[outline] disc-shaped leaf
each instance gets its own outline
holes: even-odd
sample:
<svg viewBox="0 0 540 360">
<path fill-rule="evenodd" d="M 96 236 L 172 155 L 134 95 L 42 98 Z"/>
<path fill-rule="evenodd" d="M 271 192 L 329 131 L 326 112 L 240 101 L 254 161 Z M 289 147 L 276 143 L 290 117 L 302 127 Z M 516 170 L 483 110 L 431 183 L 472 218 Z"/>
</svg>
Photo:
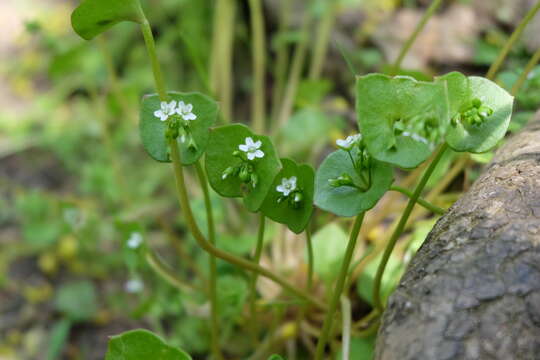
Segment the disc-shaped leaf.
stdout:
<svg viewBox="0 0 540 360">
<path fill-rule="evenodd" d="M 357 188 L 347 186 L 335 187 L 331 186 L 329 180 L 337 178 L 345 173 L 348 174 L 357 184 L 361 181 L 346 151 L 342 150 L 338 150 L 330 154 L 323 162 L 317 171 L 315 183 L 315 204 L 320 208 L 340 216 L 350 217 L 372 208 L 390 187 L 393 181 L 393 174 L 392 167 L 385 163 L 373 159 L 371 171 L 371 186 L 368 190 L 364 192 Z"/>
<path fill-rule="evenodd" d="M 210 185 L 219 194 L 225 197 L 244 197 L 244 202 L 247 208 L 251 211 L 257 211 L 261 206 L 264 200 L 271 188 L 275 177 L 281 168 L 281 164 L 271 140 L 267 137 L 253 134 L 250 129 L 241 124 L 232 124 L 211 129 L 209 145 L 206 152 L 206 168 Z M 254 167 L 254 172 L 258 178 L 258 182 L 255 188 L 250 185 L 244 184 L 238 177 L 232 176 L 223 179 L 223 174 L 226 169 L 240 164 L 241 160 L 237 157 L 233 156 L 234 152 L 239 150 L 239 146 L 245 143 L 247 137 L 251 137 L 255 142 L 260 140 L 262 144 L 260 150 L 264 153 L 264 157 L 255 159 L 251 162 Z"/>
<path fill-rule="evenodd" d="M 356 104 L 359 126 L 371 155 L 378 160 L 396 165 L 403 168 L 413 168 L 417 166 L 429 157 L 433 148 L 440 140 L 449 121 L 446 94 L 446 89 L 444 83 L 436 83 L 417 81 L 412 78 L 403 76 L 391 77 L 380 74 L 371 74 L 357 78 L 357 100 Z"/>
<path fill-rule="evenodd" d="M 138 0 L 84 0 L 73 12 L 71 16 L 72 27 L 78 35 L 87 40 L 90 40 L 101 33 L 107 30 L 116 24 L 123 21 L 130 21 L 140 23 L 145 20 Z"/>
<path fill-rule="evenodd" d="M 149 331 L 140 329 L 125 332 L 121 334 L 111 337 L 108 344 L 108 350 L 104 360 L 145 360 L 149 359 L 160 360 L 192 360 L 191 356 L 179 349 L 168 345 L 161 338 Z"/>
<path fill-rule="evenodd" d="M 299 165 L 292 160 L 288 159 L 281 159 L 282 168 L 275 178 L 271 188 L 261 208 L 261 212 L 269 218 L 279 223 L 287 225 L 290 230 L 296 233 L 302 232 L 306 227 L 311 217 L 313 210 L 314 182 L 315 173 L 311 166 L 305 164 Z M 296 189 L 301 190 L 302 202 L 297 208 L 293 207 L 290 202 L 288 197 L 279 202 L 283 194 L 276 189 L 282 184 L 282 179 L 289 179 L 296 177 Z M 293 197 L 295 193 L 291 193 L 289 197 Z"/>
<path fill-rule="evenodd" d="M 493 82 L 485 78 L 472 76 L 468 78 L 469 80 L 470 91 L 463 91 L 464 84 L 455 87 L 455 92 L 450 91 L 449 94 L 452 103 L 459 104 L 450 115 L 453 117 L 470 105 L 473 99 L 479 99 L 485 107 L 486 106 L 494 112 L 489 116 L 479 125 L 471 125 L 463 121 L 453 121 L 449 127 L 446 136 L 446 140 L 453 149 L 460 152 L 466 152 L 479 153 L 488 151 L 496 145 L 504 136 L 509 126 L 512 113 L 513 102 L 513 98 L 509 93 Z M 462 96 L 463 93 L 469 94 L 469 97 Z M 450 86 L 448 90 L 453 90 Z"/>
<path fill-rule="evenodd" d="M 195 149 L 189 147 L 187 142 L 182 142 L 180 136 L 177 140 L 181 154 L 183 164 L 188 165 L 197 161 L 204 152 L 208 144 L 209 136 L 209 128 L 215 123 L 218 112 L 218 106 L 216 102 L 207 96 L 196 92 L 190 93 L 168 92 L 169 101 L 174 100 L 178 102 L 182 101 L 193 106 L 192 113 L 198 117 L 194 120 L 189 120 L 189 128 L 196 145 Z M 140 114 L 140 122 L 139 126 L 141 139 L 144 147 L 148 154 L 157 161 L 164 162 L 170 162 L 170 153 L 165 133 L 166 133 L 168 120 L 162 121 L 154 115 L 154 112 L 160 109 L 161 100 L 157 94 L 152 94 L 143 98 Z"/>
</svg>

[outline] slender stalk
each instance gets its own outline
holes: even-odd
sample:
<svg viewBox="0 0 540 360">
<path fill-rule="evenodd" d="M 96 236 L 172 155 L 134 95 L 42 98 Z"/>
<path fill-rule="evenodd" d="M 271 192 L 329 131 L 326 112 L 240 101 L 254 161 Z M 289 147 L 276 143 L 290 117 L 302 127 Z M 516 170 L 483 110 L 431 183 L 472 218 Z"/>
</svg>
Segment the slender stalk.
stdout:
<svg viewBox="0 0 540 360">
<path fill-rule="evenodd" d="M 282 43 L 277 47 L 277 52 L 274 70 L 274 83 L 272 97 L 272 102 L 271 121 L 277 121 L 277 117 L 281 102 L 281 97 L 285 85 L 287 72 L 287 67 L 289 59 L 289 52 L 287 44 Z M 278 33 L 282 34 L 286 32 L 289 24 L 290 2 L 287 0 L 280 0 L 279 25 Z"/>
<path fill-rule="evenodd" d="M 334 1 L 329 3 L 330 9 L 324 12 L 324 15 L 319 25 L 316 38 L 316 41 L 313 53 L 313 58 L 309 73 L 309 80 L 318 80 L 322 72 L 327 51 L 332 28 L 335 22 L 339 1 Z"/>
<path fill-rule="evenodd" d="M 315 360 L 323 360 L 324 351 L 329 335 L 331 331 L 336 310 L 341 297 L 347 275 L 357 241 L 359 232 L 362 224 L 365 212 L 362 212 L 356 217 L 350 236 L 346 251 L 342 262 L 341 269 L 336 282 L 329 305 L 328 311 L 326 313 L 321 333 L 316 349 Z"/>
<path fill-rule="evenodd" d="M 350 347 L 351 329 L 351 322 L 352 317 L 351 312 L 351 305 L 350 301 L 347 296 L 343 295 L 341 297 L 342 321 L 342 360 L 349 360 Z"/>
<path fill-rule="evenodd" d="M 237 1 L 235 0 L 225 0 L 223 12 L 217 16 L 223 16 L 223 24 L 217 31 L 222 32 L 220 44 L 219 58 L 220 66 L 219 72 L 220 80 L 220 90 L 221 110 L 225 123 L 230 123 L 233 115 L 232 104 L 233 94 L 234 90 L 233 85 L 233 65 L 232 67 L 233 53 L 235 21 Z"/>
<path fill-rule="evenodd" d="M 170 267 L 163 262 L 153 251 L 149 251 L 145 253 L 145 258 L 150 267 L 164 280 L 171 285 L 181 291 L 190 292 L 190 293 L 194 291 L 194 288 L 179 278 Z"/>
<path fill-rule="evenodd" d="M 486 75 L 487 79 L 493 80 L 495 76 L 511 49 L 515 42 L 520 38 L 522 33 L 526 27 L 540 9 L 540 1 L 538 1 L 535 6 L 531 8 L 517 27 L 511 35 L 507 42 L 505 44 L 499 55 L 495 61 L 490 67 Z"/>
<path fill-rule="evenodd" d="M 437 153 L 423 175 L 415 189 L 402 215 L 398 224 L 389 240 L 384 252 L 375 277 L 374 282 L 373 295 L 375 308 L 381 313 L 382 313 L 384 307 L 382 303 L 381 294 L 381 282 L 386 266 L 397 241 L 405 228 L 406 224 L 413 209 L 420 196 L 420 195 L 426 184 L 448 147 L 448 146 L 445 142 L 439 149 Z"/>
<path fill-rule="evenodd" d="M 252 119 L 255 133 L 264 133 L 265 129 L 265 70 L 266 66 L 265 51 L 265 28 L 261 0 L 249 0 L 251 18 L 252 38 L 253 75 L 254 82 L 252 102 Z"/>
<path fill-rule="evenodd" d="M 401 66 L 401 64 L 406 55 L 412 46 L 416 39 L 427 23 L 429 19 L 433 16 L 436 11 L 440 6 L 444 0 L 434 0 L 426 11 L 423 15 L 413 32 L 404 44 L 400 51 L 399 55 L 392 66 L 392 75 L 395 75 Z"/>
<path fill-rule="evenodd" d="M 211 311 L 211 337 L 212 351 L 217 360 L 223 359 L 223 355 L 221 353 L 219 342 L 219 311 L 217 297 L 217 281 L 216 258 L 211 254 L 209 254 L 209 292 Z M 210 196 L 206 174 L 199 161 L 196 161 L 195 166 L 203 194 L 206 212 L 208 231 L 208 241 L 215 246 L 215 229 L 212 206 Z"/>
<path fill-rule="evenodd" d="M 229 253 L 218 248 L 213 245 L 204 237 L 197 224 L 190 206 L 181 161 L 180 153 L 175 140 L 169 140 L 169 144 L 171 151 L 171 158 L 175 175 L 178 199 L 188 227 L 198 244 L 206 251 L 223 260 L 252 272 L 256 272 L 266 277 L 275 282 L 291 293 L 321 309 L 326 309 L 326 305 L 315 297 L 289 283 L 280 276 L 272 272 L 253 262 Z"/>
<path fill-rule="evenodd" d="M 538 49 L 533 55 L 522 72 L 510 91 L 511 95 L 517 95 L 517 94 L 522 87 L 526 80 L 529 74 L 534 68 L 538 63 L 540 60 L 540 49 Z"/>
<path fill-rule="evenodd" d="M 426 200 L 420 197 L 419 197 L 417 201 L 420 205 L 424 207 L 428 210 L 438 215 L 442 215 L 445 214 L 446 210 L 433 204 Z M 394 191 L 399 192 L 405 195 L 409 198 L 412 198 L 413 193 L 407 189 L 396 185 L 395 186 L 391 186 L 390 190 Z"/>
<path fill-rule="evenodd" d="M 300 79 L 304 65 L 308 47 L 308 42 L 307 40 L 309 27 L 311 23 L 311 17 L 307 12 L 303 20 L 304 22 L 302 26 L 299 42 L 295 48 L 290 72 L 285 92 L 278 117 L 278 121 L 275 122 L 273 131 L 274 135 L 278 133 L 280 128 L 286 123 L 291 114 Z"/>
<path fill-rule="evenodd" d="M 150 25 L 146 17 L 141 24 L 141 29 L 144 39 L 149 57 L 151 62 L 154 78 L 156 89 L 161 100 L 162 101 L 166 101 L 168 97 L 167 94 L 165 83 L 159 62 L 157 56 L 154 39 Z"/>
<path fill-rule="evenodd" d="M 308 291 L 312 289 L 313 284 L 314 262 L 313 246 L 312 242 L 311 231 L 308 226 L 305 231 L 307 248 L 308 262 L 308 272 L 307 287 Z"/>
<path fill-rule="evenodd" d="M 256 326 L 257 322 L 255 318 L 256 314 L 256 294 L 257 296 L 256 286 L 258 275 L 258 273 L 253 273 L 250 280 L 249 289 L 249 297 L 250 315 L 251 319 L 250 320 L 252 327 L 254 340 L 257 341 L 256 334 L 257 330 Z M 266 218 L 261 211 L 259 219 L 259 226 L 257 239 L 257 243 L 253 260 L 254 264 L 259 264 L 262 253 L 264 243 L 265 223 Z"/>
</svg>

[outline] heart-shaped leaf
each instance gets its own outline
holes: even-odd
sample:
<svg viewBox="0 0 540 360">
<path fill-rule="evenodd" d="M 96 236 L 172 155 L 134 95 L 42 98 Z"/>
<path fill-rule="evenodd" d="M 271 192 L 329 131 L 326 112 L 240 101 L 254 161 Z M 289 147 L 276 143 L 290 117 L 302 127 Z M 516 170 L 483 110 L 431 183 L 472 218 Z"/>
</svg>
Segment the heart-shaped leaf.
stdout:
<svg viewBox="0 0 540 360">
<path fill-rule="evenodd" d="M 219 194 L 225 197 L 244 197 L 244 203 L 250 211 L 258 211 L 272 186 L 275 177 L 281 169 L 281 164 L 271 140 L 267 137 L 253 134 L 250 129 L 241 124 L 232 124 L 211 129 L 209 145 L 206 152 L 206 168 L 210 185 Z M 247 164 L 254 169 L 249 175 L 254 174 L 257 179 L 255 186 L 242 180 L 238 175 L 224 176 L 227 170 L 236 169 L 243 164 Z M 240 149 L 248 142 L 248 138 L 259 145 L 258 149 L 263 153 L 262 157 L 256 157 L 251 160 L 243 160 L 238 156 L 232 154 L 237 152 L 244 157 L 247 153 Z"/>
<path fill-rule="evenodd" d="M 315 183 L 315 204 L 320 208 L 340 216 L 350 217 L 372 208 L 390 187 L 393 181 L 393 174 L 392 167 L 385 163 L 372 159 L 371 176 L 371 185 L 365 192 L 355 187 L 347 186 L 333 187 L 330 181 L 347 173 L 355 183 L 362 182 L 347 152 L 343 150 L 337 150 L 329 155 L 323 162 L 317 171 Z"/>
<path fill-rule="evenodd" d="M 87 40 L 90 40 L 101 33 L 107 30 L 116 24 L 123 21 L 130 21 L 138 23 L 142 23 L 145 19 L 138 0 L 84 0 L 73 12 L 71 16 L 72 27 L 78 35 Z"/>
<path fill-rule="evenodd" d="M 197 161 L 204 152 L 208 144 L 209 136 L 209 128 L 215 123 L 218 112 L 218 104 L 208 96 L 195 92 L 190 93 L 168 92 L 169 101 L 182 102 L 187 105 L 192 104 L 192 112 L 197 119 L 185 121 L 189 124 L 189 130 L 196 147 L 190 147 L 187 140 L 182 141 L 182 136 L 177 137 L 177 141 L 181 154 L 183 164 L 188 165 Z M 170 154 L 166 136 L 169 120 L 165 121 L 161 121 L 159 117 L 156 117 L 155 112 L 160 110 L 161 104 L 160 98 L 156 93 L 143 98 L 140 114 L 140 122 L 139 126 L 141 139 L 145 149 L 150 156 L 156 160 L 162 162 L 170 162 Z"/>
<path fill-rule="evenodd" d="M 303 164 L 298 166 L 293 160 L 287 159 L 281 159 L 282 169 L 275 178 L 271 188 L 260 210 L 265 215 L 269 218 L 279 223 L 287 225 L 290 230 L 296 233 L 302 232 L 306 227 L 311 217 L 313 210 L 314 182 L 315 173 L 311 166 Z M 295 203 L 295 198 L 299 200 Z"/>
<path fill-rule="evenodd" d="M 149 331 L 140 329 L 125 332 L 121 334 L 111 337 L 108 344 L 108 350 L 104 360 L 145 360 L 149 359 L 160 360 L 192 360 L 191 356 L 181 350 L 166 344 L 161 338 Z"/>
<path fill-rule="evenodd" d="M 359 125 L 370 153 L 375 159 L 393 164 L 403 168 L 414 168 L 424 161 L 430 156 L 435 145 L 440 142 L 449 121 L 446 88 L 444 82 L 436 83 L 417 81 L 413 78 L 402 76 L 391 77 L 380 74 L 371 74 L 357 78 L 357 101 L 356 105 Z"/>
<path fill-rule="evenodd" d="M 509 126 L 512 113 L 513 97 L 498 85 L 488 79 L 480 77 L 466 77 L 461 74 L 451 73 L 437 79 L 439 81 L 446 81 L 449 95 L 451 123 L 447 129 L 446 140 L 450 147 L 457 151 L 462 152 L 482 153 L 491 149 L 503 138 Z M 476 107 L 478 113 L 482 115 L 482 119 L 477 123 L 470 123 L 466 118 L 468 112 Z"/>
</svg>

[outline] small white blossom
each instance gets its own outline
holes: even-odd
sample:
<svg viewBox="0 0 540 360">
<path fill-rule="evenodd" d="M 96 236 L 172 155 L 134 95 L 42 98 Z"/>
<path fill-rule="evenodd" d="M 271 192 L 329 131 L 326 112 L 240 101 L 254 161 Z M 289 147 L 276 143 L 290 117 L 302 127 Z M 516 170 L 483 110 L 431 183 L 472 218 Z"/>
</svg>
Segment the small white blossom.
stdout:
<svg viewBox="0 0 540 360">
<path fill-rule="evenodd" d="M 283 194 L 283 196 L 288 196 L 292 191 L 296 190 L 297 184 L 297 179 L 294 175 L 290 178 L 282 178 L 281 183 L 281 184 L 276 187 L 277 191 Z"/>
<path fill-rule="evenodd" d="M 129 279 L 125 284 L 125 291 L 129 293 L 138 293 L 142 291 L 144 287 L 144 285 L 142 281 L 138 279 Z"/>
<path fill-rule="evenodd" d="M 142 235 L 138 232 L 132 232 L 127 242 L 127 246 L 132 249 L 136 249 L 137 248 L 142 244 L 143 240 L 143 239 Z"/>
<path fill-rule="evenodd" d="M 245 140 L 245 144 L 243 144 L 239 145 L 239 149 L 247 154 L 248 161 L 249 160 L 253 160 L 256 158 L 262 158 L 264 157 L 264 153 L 260 148 L 262 145 L 262 141 L 256 141 L 255 143 L 251 137 L 247 137 Z"/>
<path fill-rule="evenodd" d="M 414 140 L 425 144 L 429 144 L 429 141 L 425 138 L 415 133 L 411 133 L 406 131 L 402 133 L 403 136 L 410 137 Z"/>
<path fill-rule="evenodd" d="M 357 143 L 362 140 L 362 135 L 360 134 L 357 134 L 349 136 L 345 139 L 339 139 L 336 141 L 336 145 L 341 148 L 345 150 L 351 150 L 353 146 Z"/>
<path fill-rule="evenodd" d="M 191 104 L 186 104 L 182 101 L 180 101 L 177 108 L 176 109 L 176 113 L 181 116 L 184 120 L 188 121 L 191 120 L 196 120 L 197 116 L 192 112 L 193 110 L 193 105 Z"/>
<path fill-rule="evenodd" d="M 154 116 L 158 118 L 162 121 L 167 121 L 168 117 L 175 114 L 177 110 L 176 108 L 177 104 L 176 100 L 172 100 L 172 101 L 168 103 L 164 101 L 161 102 L 161 108 L 158 110 L 154 112 Z"/>
</svg>

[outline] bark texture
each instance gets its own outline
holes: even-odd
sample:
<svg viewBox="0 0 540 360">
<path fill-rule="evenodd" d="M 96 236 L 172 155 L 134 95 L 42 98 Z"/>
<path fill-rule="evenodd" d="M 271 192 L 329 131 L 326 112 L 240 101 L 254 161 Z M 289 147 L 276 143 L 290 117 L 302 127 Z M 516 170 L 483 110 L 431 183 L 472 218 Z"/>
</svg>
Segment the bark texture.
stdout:
<svg viewBox="0 0 540 360">
<path fill-rule="evenodd" d="M 540 359 L 540 112 L 535 120 L 505 144 L 469 191 L 440 219 L 411 263 L 396 290 L 390 298 L 384 315 L 377 342 L 376 360 L 514 359 Z"/>
</svg>

